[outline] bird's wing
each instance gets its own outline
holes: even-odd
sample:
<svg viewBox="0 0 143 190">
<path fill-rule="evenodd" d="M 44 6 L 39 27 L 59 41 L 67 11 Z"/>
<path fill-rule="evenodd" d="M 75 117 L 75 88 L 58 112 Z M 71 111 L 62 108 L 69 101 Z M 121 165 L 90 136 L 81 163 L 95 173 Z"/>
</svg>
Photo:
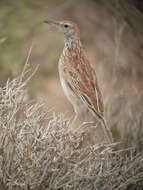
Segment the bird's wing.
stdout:
<svg viewBox="0 0 143 190">
<path fill-rule="evenodd" d="M 94 69 L 91 66 L 88 60 L 83 59 L 80 59 L 80 64 L 78 61 L 74 66 L 72 65 L 70 63 L 66 69 L 65 75 L 66 74 L 65 78 L 66 82 L 69 87 L 83 102 L 83 103 L 87 105 L 89 109 L 92 113 L 97 115 L 99 118 L 103 118 L 104 107 L 102 97 L 102 95 L 99 88 L 98 83 Z"/>
</svg>

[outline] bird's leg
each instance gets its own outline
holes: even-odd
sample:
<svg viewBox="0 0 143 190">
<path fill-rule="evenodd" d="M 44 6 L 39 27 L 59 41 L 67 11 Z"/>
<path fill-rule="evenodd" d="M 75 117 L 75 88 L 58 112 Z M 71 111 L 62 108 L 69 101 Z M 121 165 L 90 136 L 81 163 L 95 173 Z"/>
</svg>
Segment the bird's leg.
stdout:
<svg viewBox="0 0 143 190">
<path fill-rule="evenodd" d="M 78 115 L 76 113 L 75 115 L 71 122 L 70 126 L 73 126 L 75 124 L 78 117 Z"/>
<path fill-rule="evenodd" d="M 79 112 L 81 112 L 79 108 L 79 104 L 78 107 L 76 104 L 74 105 L 73 106 L 74 109 L 75 115 L 72 121 L 70 126 L 72 127 L 70 128 L 78 128 L 80 123 L 79 121 L 81 117 L 81 113 Z"/>
<path fill-rule="evenodd" d="M 87 117 L 86 119 L 86 114 L 84 110 L 81 111 L 81 110 L 74 109 L 75 113 L 75 115 L 70 125 L 73 129 L 74 128 L 78 129 L 84 127 L 82 126 L 87 126 L 88 122 Z"/>
</svg>

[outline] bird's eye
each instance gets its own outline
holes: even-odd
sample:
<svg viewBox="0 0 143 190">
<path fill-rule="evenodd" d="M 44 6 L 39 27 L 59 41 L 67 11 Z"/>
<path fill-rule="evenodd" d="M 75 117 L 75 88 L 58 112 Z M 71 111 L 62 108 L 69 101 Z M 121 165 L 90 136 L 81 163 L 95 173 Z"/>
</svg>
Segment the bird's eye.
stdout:
<svg viewBox="0 0 143 190">
<path fill-rule="evenodd" d="M 64 24 L 64 27 L 67 28 L 69 26 L 66 24 Z"/>
</svg>

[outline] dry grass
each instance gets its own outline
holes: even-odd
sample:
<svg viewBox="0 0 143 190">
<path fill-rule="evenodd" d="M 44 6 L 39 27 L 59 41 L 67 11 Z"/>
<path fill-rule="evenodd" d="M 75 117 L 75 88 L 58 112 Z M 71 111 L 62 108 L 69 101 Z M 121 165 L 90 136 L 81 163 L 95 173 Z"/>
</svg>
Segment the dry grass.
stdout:
<svg viewBox="0 0 143 190">
<path fill-rule="evenodd" d="M 41 189 L 45 190 L 56 189 L 64 190 L 73 189 L 91 190 L 96 189 L 101 190 L 138 189 L 143 189 L 143 154 L 138 147 L 137 142 L 133 139 L 132 144 L 135 143 L 136 148 L 131 148 L 123 149 L 122 145 L 115 143 L 111 145 L 105 144 L 99 144 L 91 145 L 90 142 L 87 146 L 83 146 L 86 134 L 76 131 L 76 132 L 69 130 L 69 121 L 65 119 L 62 114 L 55 114 L 44 105 L 44 103 L 39 103 L 34 101 L 30 101 L 26 92 L 26 84 L 35 72 L 37 67 L 32 74 L 27 59 L 27 62 L 21 76 L 16 78 L 11 81 L 8 80 L 5 86 L 0 89 L 0 170 L 0 189 L 9 189 L 13 190 L 26 189 Z M 134 125 L 139 123 L 134 121 Z"/>
</svg>

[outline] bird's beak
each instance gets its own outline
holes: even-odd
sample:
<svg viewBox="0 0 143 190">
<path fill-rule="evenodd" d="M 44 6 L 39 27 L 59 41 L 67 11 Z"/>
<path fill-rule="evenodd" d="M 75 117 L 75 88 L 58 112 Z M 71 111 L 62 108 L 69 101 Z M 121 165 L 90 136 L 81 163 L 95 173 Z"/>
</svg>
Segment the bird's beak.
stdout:
<svg viewBox="0 0 143 190">
<path fill-rule="evenodd" d="M 56 21 L 47 20 L 45 21 L 44 22 L 44 23 L 49 24 L 52 26 L 54 26 L 58 31 L 62 32 L 62 28 L 60 22 Z"/>
<path fill-rule="evenodd" d="M 55 21 L 47 20 L 46 20 L 43 22 L 54 26 L 59 26 L 59 23 Z"/>
</svg>

